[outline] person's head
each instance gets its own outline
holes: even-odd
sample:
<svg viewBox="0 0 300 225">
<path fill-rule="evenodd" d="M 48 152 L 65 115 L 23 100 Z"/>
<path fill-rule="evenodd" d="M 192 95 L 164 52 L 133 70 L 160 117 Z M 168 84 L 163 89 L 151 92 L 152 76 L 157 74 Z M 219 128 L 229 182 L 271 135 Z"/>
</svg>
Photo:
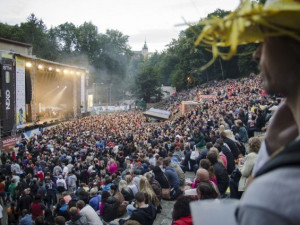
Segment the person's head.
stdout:
<svg viewBox="0 0 300 225">
<path fill-rule="evenodd" d="M 211 166 L 211 164 L 209 160 L 207 159 L 201 159 L 199 163 L 199 167 L 204 169 L 209 170 L 209 169 Z"/>
<path fill-rule="evenodd" d="M 211 142 L 207 142 L 206 145 L 206 149 L 209 150 L 212 146 L 213 148 L 213 144 Z"/>
<path fill-rule="evenodd" d="M 127 175 L 125 176 L 125 180 L 129 186 L 130 185 L 132 184 L 132 180 L 133 180 L 131 175 Z"/>
<path fill-rule="evenodd" d="M 191 196 L 182 196 L 178 198 L 174 205 L 173 211 L 172 213 L 173 221 L 175 221 L 183 217 L 186 217 L 191 215 L 191 213 L 189 205 L 192 200 Z"/>
<path fill-rule="evenodd" d="M 139 206 L 145 203 L 145 197 L 143 192 L 137 192 L 135 196 L 134 197 L 137 204 Z"/>
<path fill-rule="evenodd" d="M 220 144 L 218 145 L 222 146 L 224 145 L 223 139 L 219 138 L 216 140 L 216 144 Z"/>
<path fill-rule="evenodd" d="M 96 188 L 92 188 L 90 192 L 91 197 L 92 196 L 97 195 L 97 189 Z"/>
<path fill-rule="evenodd" d="M 210 151 L 216 150 L 218 153 L 219 154 L 222 150 L 222 146 L 219 144 L 217 143 L 213 145 L 215 146 L 211 148 Z"/>
<path fill-rule="evenodd" d="M 116 184 L 112 184 L 114 185 L 111 185 L 110 190 L 111 195 L 115 195 L 118 191 L 118 186 Z"/>
<path fill-rule="evenodd" d="M 120 180 L 119 185 L 119 190 L 121 193 L 122 189 L 128 190 L 128 186 L 126 181 L 124 180 Z"/>
<path fill-rule="evenodd" d="M 35 220 L 35 225 L 45 225 L 45 222 L 42 216 L 38 216 Z"/>
<path fill-rule="evenodd" d="M 40 202 L 41 200 L 41 195 L 40 194 L 36 194 L 34 200 L 36 202 Z"/>
<path fill-rule="evenodd" d="M 145 175 L 149 182 L 152 182 L 155 178 L 155 177 L 154 173 L 150 171 L 151 172 L 147 172 Z"/>
<path fill-rule="evenodd" d="M 75 207 L 71 207 L 69 211 L 69 214 L 71 219 L 76 219 L 74 218 L 78 217 L 79 213 L 79 210 Z"/>
<path fill-rule="evenodd" d="M 214 199 L 218 197 L 218 195 L 215 189 L 210 181 L 200 181 L 197 188 L 197 195 L 198 199 L 202 200 L 207 199 Z"/>
<path fill-rule="evenodd" d="M 149 182 L 145 176 L 142 176 L 139 182 L 139 189 L 140 191 L 144 191 L 150 188 L 151 188 L 151 186 Z"/>
<path fill-rule="evenodd" d="M 62 216 L 58 216 L 56 217 L 55 218 L 55 225 L 65 225 L 66 221 L 66 219 Z"/>
<path fill-rule="evenodd" d="M 134 220 L 128 220 L 122 225 L 141 225 L 138 221 Z"/>
<path fill-rule="evenodd" d="M 23 209 L 22 212 L 22 217 L 26 216 L 27 213 L 28 215 L 28 210 L 27 209 Z"/>
<path fill-rule="evenodd" d="M 243 122 L 240 120 L 238 120 L 237 119 L 236 124 L 238 127 L 242 127 L 243 126 Z"/>
<path fill-rule="evenodd" d="M 300 77 L 298 76 L 300 55 L 300 42 L 288 37 L 281 36 L 283 37 L 273 37 L 265 38 L 264 42 L 257 50 L 253 55 L 253 57 L 259 64 L 263 81 L 263 86 L 266 91 L 270 94 L 283 93 L 289 97 L 295 95 L 300 85 Z"/>
<path fill-rule="evenodd" d="M 220 133 L 222 133 L 225 129 L 224 125 L 220 125 L 219 130 Z"/>
<path fill-rule="evenodd" d="M 224 139 L 225 137 L 226 139 L 226 135 L 225 131 L 224 131 L 220 133 L 220 138 Z"/>
<path fill-rule="evenodd" d="M 158 175 L 162 175 L 163 172 L 162 171 L 160 167 L 159 166 L 155 166 L 153 169 L 153 173 L 157 176 Z"/>
<path fill-rule="evenodd" d="M 218 162 L 218 156 L 215 152 L 211 151 L 207 153 L 207 159 L 209 160 L 212 165 Z"/>
<path fill-rule="evenodd" d="M 259 150 L 261 145 L 261 141 L 260 139 L 256 137 L 253 137 L 249 139 L 249 152 L 253 152 L 258 153 Z"/>
<path fill-rule="evenodd" d="M 168 167 L 170 163 L 170 159 L 169 158 L 165 158 L 164 160 L 163 158 L 163 168 L 167 168 Z"/>
<path fill-rule="evenodd" d="M 111 196 L 109 192 L 107 191 L 103 191 L 101 196 L 101 198 L 102 196 L 101 201 L 104 202 Z"/>
<path fill-rule="evenodd" d="M 199 181 L 197 182 L 205 181 L 209 180 L 209 174 L 208 170 L 201 168 L 197 170 L 196 175 L 196 179 Z"/>
<path fill-rule="evenodd" d="M 81 200 L 80 200 L 76 202 L 76 207 L 81 210 L 82 209 L 85 207 L 85 202 Z"/>
</svg>

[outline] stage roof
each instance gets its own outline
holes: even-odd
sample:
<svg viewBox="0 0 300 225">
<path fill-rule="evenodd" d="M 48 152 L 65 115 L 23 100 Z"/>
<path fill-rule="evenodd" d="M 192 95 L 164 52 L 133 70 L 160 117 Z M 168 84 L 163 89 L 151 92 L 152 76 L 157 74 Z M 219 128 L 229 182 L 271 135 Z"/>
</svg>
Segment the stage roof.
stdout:
<svg viewBox="0 0 300 225">
<path fill-rule="evenodd" d="M 154 109 L 156 108 L 150 108 L 149 110 L 143 113 L 146 117 L 149 117 L 157 119 L 168 120 L 170 116 L 170 112 L 166 110 Z"/>
</svg>

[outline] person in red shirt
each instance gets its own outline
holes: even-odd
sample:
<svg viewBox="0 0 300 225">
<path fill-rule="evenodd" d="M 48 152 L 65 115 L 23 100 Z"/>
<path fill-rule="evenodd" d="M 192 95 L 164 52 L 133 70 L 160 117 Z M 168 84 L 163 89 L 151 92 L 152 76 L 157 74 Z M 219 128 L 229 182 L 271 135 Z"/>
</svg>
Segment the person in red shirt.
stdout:
<svg viewBox="0 0 300 225">
<path fill-rule="evenodd" d="M 173 221 L 172 225 L 191 225 L 193 224 L 189 203 L 193 200 L 191 196 L 181 196 L 183 197 L 179 197 L 174 205 L 173 214 L 172 212 Z"/>
<path fill-rule="evenodd" d="M 1 178 L 0 183 L 0 196 L 2 199 L 3 203 L 1 204 L 6 205 L 5 198 L 5 182 L 4 184 L 5 180 L 4 178 Z"/>
<path fill-rule="evenodd" d="M 43 216 L 43 212 L 45 208 L 45 207 L 41 201 L 41 195 L 39 194 L 37 194 L 34 199 L 34 201 L 31 205 L 32 219 L 33 220 L 35 220 L 37 217 L 42 216 Z"/>
<path fill-rule="evenodd" d="M 41 167 L 38 167 L 38 171 L 36 175 L 37 175 L 38 179 L 43 182 L 44 180 L 44 172 L 43 172 Z"/>
</svg>

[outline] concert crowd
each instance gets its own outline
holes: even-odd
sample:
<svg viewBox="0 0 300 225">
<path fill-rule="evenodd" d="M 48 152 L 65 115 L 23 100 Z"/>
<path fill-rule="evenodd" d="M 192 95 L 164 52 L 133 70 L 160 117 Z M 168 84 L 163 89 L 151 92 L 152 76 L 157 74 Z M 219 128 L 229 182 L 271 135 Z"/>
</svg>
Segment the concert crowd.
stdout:
<svg viewBox="0 0 300 225">
<path fill-rule="evenodd" d="M 45 130 L 39 135 L 35 135 L 28 139 L 24 138 L 10 153 L 2 153 L 1 157 L 0 194 L 2 213 L 7 212 L 7 221 L 1 221 L 9 225 L 45 225 L 116 224 L 151 225 L 163 210 L 163 201 L 175 201 L 172 216 L 172 225 L 193 224 L 189 202 L 207 199 L 230 198 L 240 199 L 245 189 L 247 181 L 253 169 L 261 143 L 260 135 L 264 133 L 274 112 L 281 100 L 280 96 L 269 96 L 261 89 L 261 78 L 252 74 L 250 77 L 237 80 L 212 81 L 192 89 L 173 94 L 163 108 L 171 112 L 171 119 L 164 121 L 154 121 L 145 117 L 141 111 L 132 111 L 88 116 L 80 119 L 61 124 Z M 182 113 L 182 101 L 193 100 L 199 102 Z M 186 179 L 186 173 L 193 174 L 194 179 Z"/>
</svg>

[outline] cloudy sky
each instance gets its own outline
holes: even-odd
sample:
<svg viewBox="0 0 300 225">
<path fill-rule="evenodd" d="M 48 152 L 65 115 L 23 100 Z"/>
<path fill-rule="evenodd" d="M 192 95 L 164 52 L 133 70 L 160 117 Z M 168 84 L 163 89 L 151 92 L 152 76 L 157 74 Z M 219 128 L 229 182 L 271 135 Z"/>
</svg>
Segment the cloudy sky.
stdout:
<svg viewBox="0 0 300 225">
<path fill-rule="evenodd" d="M 189 22 L 195 22 L 209 13 L 218 8 L 228 10 L 234 10 L 237 6 L 240 0 L 0 0 L 0 22 L 12 25 L 18 24 L 25 21 L 28 16 L 33 13 L 46 24 L 48 28 L 67 22 L 71 22 L 78 26 L 85 22 L 91 22 L 98 27 L 98 31 L 103 33 L 108 29 L 116 29 L 129 36 L 129 44 L 133 50 L 141 50 L 141 49 L 146 38 L 148 46 L 150 52 L 159 51 L 163 50 L 168 43 L 170 43 L 173 38 L 177 38 L 180 31 L 186 28 L 185 26 L 175 26 L 179 24 L 183 24 L 185 20 Z"/>
</svg>

